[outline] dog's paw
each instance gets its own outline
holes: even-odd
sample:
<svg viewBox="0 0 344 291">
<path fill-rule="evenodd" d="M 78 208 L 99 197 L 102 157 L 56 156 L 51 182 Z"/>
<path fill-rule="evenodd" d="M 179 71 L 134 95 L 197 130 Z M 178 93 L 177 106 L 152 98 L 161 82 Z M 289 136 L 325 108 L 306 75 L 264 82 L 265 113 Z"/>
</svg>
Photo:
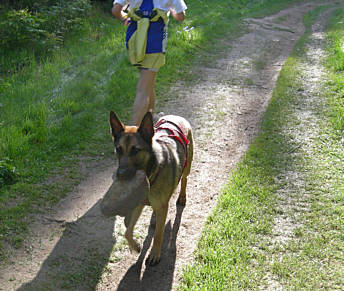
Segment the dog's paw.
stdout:
<svg viewBox="0 0 344 291">
<path fill-rule="evenodd" d="M 128 242 L 129 248 L 131 253 L 132 252 L 140 253 L 141 249 L 140 245 L 137 242 L 133 241 L 132 242 Z"/>
<path fill-rule="evenodd" d="M 150 254 L 146 260 L 146 266 L 153 266 L 157 265 L 160 261 L 160 254 L 152 249 L 151 253 Z"/>
<path fill-rule="evenodd" d="M 130 250 L 131 250 L 137 253 L 140 253 L 141 249 L 140 245 L 134 240 L 133 239 L 132 243 L 129 244 Z"/>
<path fill-rule="evenodd" d="M 135 252 L 140 253 L 141 249 L 140 245 L 132 238 L 132 235 L 130 235 L 126 234 L 125 236 L 127 240 L 130 250 L 130 251 L 134 251 Z"/>
</svg>

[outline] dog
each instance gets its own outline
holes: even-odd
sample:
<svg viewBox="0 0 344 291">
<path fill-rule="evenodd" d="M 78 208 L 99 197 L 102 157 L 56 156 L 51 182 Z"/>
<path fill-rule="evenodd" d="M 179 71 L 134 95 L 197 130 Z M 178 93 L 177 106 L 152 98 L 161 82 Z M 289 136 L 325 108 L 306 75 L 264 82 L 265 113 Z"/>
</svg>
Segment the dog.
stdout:
<svg viewBox="0 0 344 291">
<path fill-rule="evenodd" d="M 140 170 L 144 171 L 149 181 L 150 186 L 150 190 L 148 194 L 148 200 L 138 206 L 125 217 L 125 224 L 126 228 L 125 237 L 131 250 L 140 253 L 140 246 L 133 238 L 133 233 L 134 227 L 145 205 L 150 205 L 154 210 L 156 217 L 155 231 L 153 245 L 146 261 L 146 265 L 153 266 L 159 263 L 161 255 L 161 250 L 166 219 L 168 211 L 169 201 L 172 195 L 181 180 L 181 186 L 177 204 L 185 206 L 186 202 L 186 194 L 187 178 L 190 172 L 193 156 L 193 136 L 191 126 L 187 120 L 179 116 L 169 115 L 161 117 L 154 126 L 152 112 L 147 112 L 142 120 L 140 126 L 128 126 L 124 125 L 112 110 L 110 113 L 110 127 L 113 138 L 115 150 L 119 164 L 116 174 L 118 179 L 129 179 L 135 176 L 136 171 Z"/>
</svg>

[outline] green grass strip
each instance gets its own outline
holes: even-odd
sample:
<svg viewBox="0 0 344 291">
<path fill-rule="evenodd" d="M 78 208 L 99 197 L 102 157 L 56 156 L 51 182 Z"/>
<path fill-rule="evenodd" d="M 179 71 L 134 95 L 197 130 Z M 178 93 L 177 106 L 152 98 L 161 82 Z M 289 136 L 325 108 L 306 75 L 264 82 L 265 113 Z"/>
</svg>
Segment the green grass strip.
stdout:
<svg viewBox="0 0 344 291">
<path fill-rule="evenodd" d="M 330 81 L 330 85 L 332 89 L 331 100 L 332 104 L 332 112 L 330 117 L 334 128 L 338 130 L 339 134 L 343 133 L 344 129 L 344 60 L 344 35 L 343 10 L 335 10 L 334 16 L 331 20 L 329 24 L 328 41 L 328 51 L 327 66 L 331 72 Z"/>
<path fill-rule="evenodd" d="M 82 179 L 80 171 L 82 161 L 93 159 L 112 157 L 113 151 L 108 129 L 108 111 L 114 109 L 124 121 L 128 120 L 133 102 L 138 75 L 137 71 L 128 63 L 126 51 L 124 47 L 125 27 L 100 9 L 94 8 L 81 33 L 68 36 L 65 48 L 55 52 L 48 59 L 36 61 L 34 57 L 26 54 L 22 54 L 31 60 L 30 65 L 13 74 L 0 76 L 0 240 L 19 248 L 27 230 L 28 214 L 39 211 L 43 206 L 56 203 Z M 167 57 L 167 63 L 159 72 L 156 89 L 159 102 L 164 102 L 171 82 L 188 78 L 188 70 L 195 60 L 201 60 L 211 51 L 216 52 L 219 39 L 229 36 L 234 37 L 242 18 L 274 11 L 295 1 L 289 0 L 235 0 L 229 1 L 215 0 L 210 3 L 204 1 L 190 0 L 188 4 L 187 18 L 184 23 L 170 22 Z"/>
<path fill-rule="evenodd" d="M 256 289 L 315 290 L 343 290 L 344 286 L 344 200 L 343 165 L 344 157 L 343 134 L 339 112 L 343 109 L 343 69 L 342 65 L 343 47 L 343 10 L 337 10 L 332 17 L 328 29 L 330 43 L 328 48 L 330 64 L 333 74 L 328 85 L 319 92 L 319 96 L 324 96 L 325 108 L 320 106 L 315 112 L 319 120 L 319 136 L 314 137 L 308 148 L 290 132 L 302 127 L 299 119 L 295 118 L 295 110 L 303 101 L 303 68 L 308 65 L 305 54 L 310 32 L 310 26 L 325 8 L 319 8 L 306 15 L 305 22 L 308 31 L 299 41 L 294 53 L 285 64 L 280 75 L 270 104 L 263 122 L 262 131 L 232 175 L 220 198 L 219 203 L 207 222 L 195 254 L 195 262 L 185 268 L 179 290 L 239 290 Z M 275 217 L 284 215 L 290 217 L 293 227 L 289 240 L 284 243 L 276 242 Z M 295 210 L 292 203 L 284 206 L 279 204 L 277 193 L 282 193 L 290 199 L 296 199 Z M 285 179 L 289 173 L 299 174 L 295 184 Z M 305 209 L 300 211 L 298 203 L 305 203 Z"/>
</svg>

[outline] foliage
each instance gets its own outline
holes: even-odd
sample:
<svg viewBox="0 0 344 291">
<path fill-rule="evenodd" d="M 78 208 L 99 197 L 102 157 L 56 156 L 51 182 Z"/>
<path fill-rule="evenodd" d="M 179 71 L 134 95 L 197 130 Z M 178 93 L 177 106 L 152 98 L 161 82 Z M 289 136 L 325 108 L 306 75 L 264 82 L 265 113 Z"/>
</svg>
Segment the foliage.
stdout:
<svg viewBox="0 0 344 291">
<path fill-rule="evenodd" d="M 41 10 L 42 14 L 46 16 L 49 21 L 49 25 L 46 27 L 50 31 L 55 31 L 56 35 L 62 38 L 66 35 L 67 32 L 75 30 L 80 30 L 84 22 L 83 19 L 88 15 L 91 8 L 89 0 L 78 0 L 76 1 L 59 1 L 54 5 L 46 7 Z"/>
<path fill-rule="evenodd" d="M 28 9 L 31 11 L 37 11 L 41 9 L 43 7 L 47 7 L 51 6 L 56 5 L 60 2 L 63 2 L 60 0 L 3 0 L 2 3 L 7 7 L 18 10 L 21 9 Z M 92 2 L 106 2 L 111 5 L 113 1 L 111 0 L 92 0 Z M 66 2 L 73 2 L 71 1 L 63 1 Z"/>
<path fill-rule="evenodd" d="M 50 48 L 55 43 L 56 39 L 55 35 L 51 33 L 44 29 L 44 25 L 45 27 L 48 20 L 43 18 L 29 12 L 27 8 L 23 10 L 10 10 L 0 24 L 1 29 L 0 32 L 0 48 L 4 50 L 9 50 L 21 48 L 30 48 L 40 50 L 43 48 Z"/>
<path fill-rule="evenodd" d="M 9 185 L 15 183 L 17 176 L 16 168 L 12 165 L 12 161 L 8 159 L 3 159 L 5 160 L 0 160 L 0 189 L 5 185 Z"/>
<path fill-rule="evenodd" d="M 7 59 L 1 58 L 0 62 L 2 69 L 0 73 L 4 73 L 9 71 L 13 71 L 13 66 L 20 68 L 34 58 L 45 56 L 62 44 L 66 36 L 72 32 L 80 30 L 84 22 L 84 20 L 91 10 L 89 0 L 78 0 L 74 1 L 58 0 L 53 5 L 40 7 L 35 10 L 26 8 L 18 10 L 13 9 L 3 12 L 0 17 L 0 52 L 3 56 L 7 55 Z"/>
</svg>

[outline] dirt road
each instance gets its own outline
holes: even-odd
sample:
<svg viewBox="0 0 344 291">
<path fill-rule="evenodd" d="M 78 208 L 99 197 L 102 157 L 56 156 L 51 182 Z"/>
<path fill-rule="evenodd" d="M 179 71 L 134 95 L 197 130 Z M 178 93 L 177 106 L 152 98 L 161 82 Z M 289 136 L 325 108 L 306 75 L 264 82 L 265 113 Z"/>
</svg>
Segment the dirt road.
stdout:
<svg viewBox="0 0 344 291">
<path fill-rule="evenodd" d="M 261 120 L 272 94 L 275 83 L 282 67 L 300 36 L 304 33 L 302 18 L 305 13 L 316 7 L 319 3 L 300 4 L 263 19 L 247 19 L 248 32 L 234 41 L 223 40 L 223 53 L 212 66 L 195 66 L 190 73 L 198 77 L 191 83 L 181 81 L 173 86 L 169 95 L 174 95 L 179 97 L 163 105 L 161 111 L 186 117 L 193 126 L 196 146 L 193 166 L 187 190 L 187 205 L 183 208 L 175 206 L 176 196 L 172 198 L 165 231 L 162 260 L 157 267 L 145 268 L 144 259 L 149 252 L 153 231 L 150 221 L 154 220 L 150 207 L 145 209 L 135 231 L 138 241 L 144 246 L 140 255 L 130 253 L 123 236 L 124 231 L 123 218 L 104 219 L 99 211 L 99 201 L 112 182 L 112 174 L 116 166 L 114 161 L 106 160 L 93 165 L 86 165 L 84 170 L 88 178 L 79 185 L 75 191 L 49 212 L 38 216 L 31 228 L 32 239 L 24 243 L 25 247 L 13 254 L 12 264 L 0 267 L 0 290 L 170 290 L 176 288 L 183 266 L 193 260 L 193 254 L 204 223 L 217 201 L 218 196 L 235 166 L 244 154 L 253 139 L 258 133 Z"/>
</svg>

